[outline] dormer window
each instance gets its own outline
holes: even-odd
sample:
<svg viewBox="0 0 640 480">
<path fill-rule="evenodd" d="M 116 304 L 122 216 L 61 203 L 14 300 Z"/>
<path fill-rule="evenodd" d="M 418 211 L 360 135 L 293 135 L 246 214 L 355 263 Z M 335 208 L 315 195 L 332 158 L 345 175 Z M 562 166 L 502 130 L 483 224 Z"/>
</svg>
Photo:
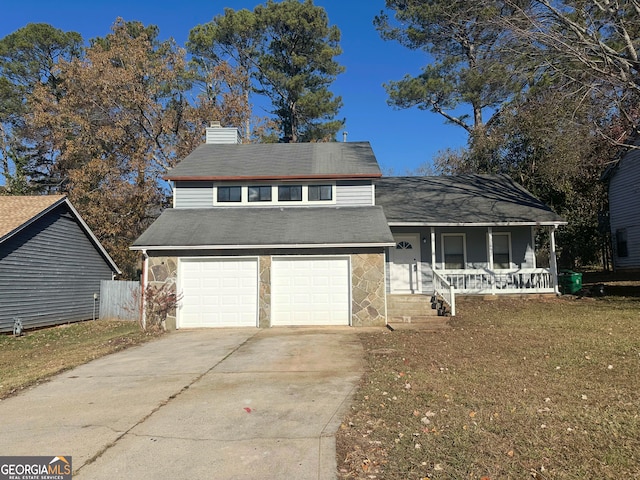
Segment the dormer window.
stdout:
<svg viewBox="0 0 640 480">
<path fill-rule="evenodd" d="M 332 201 L 332 185 L 308 185 L 308 201 Z"/>
<path fill-rule="evenodd" d="M 248 202 L 271 202 L 272 196 L 272 186 L 248 186 Z"/>
<path fill-rule="evenodd" d="M 217 202 L 241 202 L 242 198 L 242 186 L 217 186 Z"/>
<path fill-rule="evenodd" d="M 302 185 L 279 185 L 278 188 L 278 201 L 302 201 Z"/>
</svg>

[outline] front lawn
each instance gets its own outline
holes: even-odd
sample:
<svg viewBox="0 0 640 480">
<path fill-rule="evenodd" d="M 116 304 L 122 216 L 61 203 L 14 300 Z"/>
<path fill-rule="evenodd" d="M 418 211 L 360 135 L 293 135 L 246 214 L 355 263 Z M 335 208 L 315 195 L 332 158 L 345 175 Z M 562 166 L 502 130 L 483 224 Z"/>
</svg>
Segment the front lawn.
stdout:
<svg viewBox="0 0 640 480">
<path fill-rule="evenodd" d="M 490 301 L 466 301 L 459 304 L 457 317 L 450 320 L 452 329 L 434 332 L 403 330 L 360 333 L 368 367 L 351 409 L 338 432 L 337 447 L 338 472 L 341 479 L 586 479 L 621 479 L 640 478 L 640 297 L 564 298 L 543 300 L 502 299 Z"/>
<path fill-rule="evenodd" d="M 32 331 L 27 331 L 24 336 L 16 337 L 9 335 L 0 335 L 0 399 L 7 397 L 29 386 L 40 382 L 55 374 L 82 364 L 99 357 L 149 340 L 158 334 L 142 332 L 137 322 L 112 321 L 98 320 L 69 324 Z"/>
</svg>

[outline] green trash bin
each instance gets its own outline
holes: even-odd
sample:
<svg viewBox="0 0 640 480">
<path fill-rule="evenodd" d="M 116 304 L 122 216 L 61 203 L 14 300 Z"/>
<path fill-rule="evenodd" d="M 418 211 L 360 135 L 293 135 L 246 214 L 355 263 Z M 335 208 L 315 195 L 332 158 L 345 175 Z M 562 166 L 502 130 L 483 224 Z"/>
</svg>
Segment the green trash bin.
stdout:
<svg viewBox="0 0 640 480">
<path fill-rule="evenodd" d="M 559 289 L 562 294 L 575 294 L 582 289 L 582 273 L 574 272 L 570 270 L 561 270 L 558 275 L 558 283 Z"/>
</svg>

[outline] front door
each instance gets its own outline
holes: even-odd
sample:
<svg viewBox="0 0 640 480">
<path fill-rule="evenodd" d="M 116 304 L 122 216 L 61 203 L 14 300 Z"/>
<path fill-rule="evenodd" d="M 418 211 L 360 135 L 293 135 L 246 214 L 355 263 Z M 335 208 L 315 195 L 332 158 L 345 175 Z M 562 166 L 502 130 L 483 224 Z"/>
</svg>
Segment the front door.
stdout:
<svg viewBox="0 0 640 480">
<path fill-rule="evenodd" d="M 421 284 L 421 270 L 420 261 L 421 257 L 420 246 L 420 236 L 417 234 L 402 234 L 393 236 L 396 244 L 390 251 L 390 277 L 391 293 L 421 293 L 422 289 Z"/>
</svg>

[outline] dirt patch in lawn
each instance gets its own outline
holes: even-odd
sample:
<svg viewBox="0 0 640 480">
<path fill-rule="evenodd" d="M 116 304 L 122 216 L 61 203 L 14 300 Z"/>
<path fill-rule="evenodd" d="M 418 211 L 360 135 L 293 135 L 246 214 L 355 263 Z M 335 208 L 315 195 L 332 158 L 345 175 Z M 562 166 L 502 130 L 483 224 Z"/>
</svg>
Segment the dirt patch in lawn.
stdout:
<svg viewBox="0 0 640 480">
<path fill-rule="evenodd" d="M 640 478 L 640 297 L 603 297 L 598 299 L 566 297 L 539 300 L 505 299 L 481 302 L 459 302 L 458 316 L 450 321 L 452 329 L 432 332 L 406 330 L 365 332 L 359 335 L 365 350 L 368 369 L 357 392 L 349 415 L 344 419 L 337 436 L 338 474 L 341 479 L 525 479 Z"/>
<path fill-rule="evenodd" d="M 25 336 L 0 335 L 0 400 L 20 391 L 25 388 L 43 381 L 56 374 L 87 362 L 94 359 L 150 340 L 158 336 L 159 332 L 153 333 L 142 332 L 137 322 L 110 321 L 101 320 L 75 323 L 26 332 Z"/>
</svg>

